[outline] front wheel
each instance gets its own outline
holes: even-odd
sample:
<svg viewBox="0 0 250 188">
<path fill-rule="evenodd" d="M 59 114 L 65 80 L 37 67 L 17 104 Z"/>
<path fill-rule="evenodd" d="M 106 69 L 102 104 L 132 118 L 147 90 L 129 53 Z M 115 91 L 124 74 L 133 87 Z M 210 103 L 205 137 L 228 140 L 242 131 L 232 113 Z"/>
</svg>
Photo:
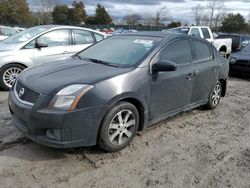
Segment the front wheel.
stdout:
<svg viewBox="0 0 250 188">
<path fill-rule="evenodd" d="M 210 94 L 208 103 L 207 105 L 208 109 L 212 109 L 211 110 L 217 107 L 219 104 L 221 98 L 222 90 L 222 86 L 220 81 L 217 81 L 217 82 L 213 88 Z"/>
<path fill-rule="evenodd" d="M 17 77 L 25 68 L 24 66 L 17 64 L 10 64 L 3 66 L 0 71 L 0 87 L 4 90 L 8 91 L 11 88 L 15 81 Z"/>
<path fill-rule="evenodd" d="M 135 135 L 138 129 L 139 123 L 139 115 L 137 110 L 135 106 L 130 103 L 126 102 L 119 102 L 110 110 L 109 111 L 104 118 L 101 128 L 99 132 L 99 139 L 98 143 L 101 148 L 107 151 L 111 152 L 118 151 L 122 149 L 128 145 Z"/>
</svg>

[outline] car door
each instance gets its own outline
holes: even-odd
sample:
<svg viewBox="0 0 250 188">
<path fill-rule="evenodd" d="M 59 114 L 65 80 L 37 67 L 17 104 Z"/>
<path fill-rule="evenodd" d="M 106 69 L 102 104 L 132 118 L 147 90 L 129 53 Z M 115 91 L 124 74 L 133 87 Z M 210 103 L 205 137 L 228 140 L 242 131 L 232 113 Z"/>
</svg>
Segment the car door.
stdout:
<svg viewBox="0 0 250 188">
<path fill-rule="evenodd" d="M 95 43 L 95 40 L 92 34 L 92 32 L 85 30 L 78 29 L 74 29 L 72 30 L 73 42 L 74 46 L 73 47 L 71 50 L 72 53 L 75 53 L 80 51 L 86 48 Z"/>
<path fill-rule="evenodd" d="M 207 100 L 211 90 L 218 78 L 218 74 L 217 70 L 218 70 L 217 64 L 214 57 L 214 49 L 211 45 L 201 41 L 196 40 L 192 40 L 193 47 L 194 53 L 194 64 L 195 76 L 193 89 L 193 93 L 191 101 L 191 103 L 195 103 Z"/>
<path fill-rule="evenodd" d="M 166 45 L 159 53 L 156 58 L 157 58 L 156 63 L 162 61 L 168 61 L 176 63 L 178 67 L 176 71 L 168 72 L 164 72 L 152 73 L 150 87 L 150 118 L 151 120 L 160 118 L 165 115 L 180 108 L 184 107 L 190 104 L 191 97 L 193 84 L 193 68 L 191 62 L 191 47 L 188 39 L 178 39 Z"/>
<path fill-rule="evenodd" d="M 57 30 L 51 31 L 37 38 L 36 41 L 37 44 L 41 44 L 46 47 L 38 47 L 34 48 L 34 61 L 36 65 L 44 63 L 49 62 L 66 59 L 72 55 L 68 52 L 72 47 L 69 35 L 69 30 L 67 29 L 59 29 Z"/>
</svg>

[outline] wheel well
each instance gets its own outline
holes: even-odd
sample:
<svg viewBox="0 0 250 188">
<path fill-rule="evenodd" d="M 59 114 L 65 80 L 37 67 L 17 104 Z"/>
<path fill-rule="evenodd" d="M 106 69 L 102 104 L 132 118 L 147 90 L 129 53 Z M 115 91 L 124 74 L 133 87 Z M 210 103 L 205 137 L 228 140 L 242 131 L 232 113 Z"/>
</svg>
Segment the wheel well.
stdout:
<svg viewBox="0 0 250 188">
<path fill-rule="evenodd" d="M 14 64 L 23 66 L 23 67 L 27 68 L 27 66 L 21 63 L 18 63 L 15 62 L 6 64 L 3 66 L 2 67 L 6 66 L 6 65 L 10 65 Z"/>
<path fill-rule="evenodd" d="M 139 126 L 138 130 L 143 130 L 144 126 L 144 108 L 141 102 L 138 100 L 134 98 L 127 98 L 123 99 L 117 102 L 125 101 L 123 102 L 128 102 L 132 104 L 137 108 L 139 115 Z"/>
<path fill-rule="evenodd" d="M 222 52 L 226 52 L 227 51 L 227 47 L 226 46 L 222 46 L 219 51 Z"/>
<path fill-rule="evenodd" d="M 222 86 L 222 95 L 220 96 L 225 97 L 226 93 L 226 81 L 223 79 L 221 79 L 219 80 Z"/>
</svg>

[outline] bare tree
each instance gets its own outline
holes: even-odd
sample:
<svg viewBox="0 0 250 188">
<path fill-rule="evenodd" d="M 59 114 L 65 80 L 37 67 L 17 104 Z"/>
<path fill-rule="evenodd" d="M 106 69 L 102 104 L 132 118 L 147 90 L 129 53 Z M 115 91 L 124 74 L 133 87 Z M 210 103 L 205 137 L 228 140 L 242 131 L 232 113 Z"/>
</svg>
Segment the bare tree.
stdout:
<svg viewBox="0 0 250 188">
<path fill-rule="evenodd" d="M 142 20 L 142 16 L 138 14 L 130 14 L 132 15 L 128 15 L 124 17 L 124 21 L 129 25 L 133 25 L 133 26 L 138 24 L 139 21 Z"/>
<path fill-rule="evenodd" d="M 58 1 L 59 0 L 33 0 L 37 7 L 40 15 L 39 22 L 40 24 L 44 24 L 50 22 L 50 19 L 52 19 L 51 14 L 51 13 L 56 5 L 57 5 Z"/>
<path fill-rule="evenodd" d="M 206 14 L 202 16 L 201 21 L 201 25 L 208 26 L 210 22 L 210 19 L 209 18 Z"/>
<path fill-rule="evenodd" d="M 225 18 L 227 17 L 228 11 L 226 8 L 223 7 L 219 10 L 218 10 L 215 16 L 214 21 L 214 27 L 216 28 L 220 27 Z"/>
<path fill-rule="evenodd" d="M 163 23 L 169 20 L 169 14 L 168 14 L 169 12 L 166 6 L 164 6 L 162 7 L 156 11 L 155 23 L 155 27 L 156 25 L 157 27 L 161 25 Z"/>
<path fill-rule="evenodd" d="M 197 5 L 196 6 L 192 8 L 192 12 L 194 16 L 195 21 L 197 26 L 201 25 L 201 21 L 203 16 L 204 7 L 203 7 L 199 4 Z"/>
<path fill-rule="evenodd" d="M 210 22 L 209 24 L 212 29 L 213 24 L 214 16 L 216 10 L 219 10 L 223 8 L 224 6 L 224 1 L 220 0 L 207 0 L 207 6 L 210 10 L 211 11 L 210 18 Z"/>
</svg>

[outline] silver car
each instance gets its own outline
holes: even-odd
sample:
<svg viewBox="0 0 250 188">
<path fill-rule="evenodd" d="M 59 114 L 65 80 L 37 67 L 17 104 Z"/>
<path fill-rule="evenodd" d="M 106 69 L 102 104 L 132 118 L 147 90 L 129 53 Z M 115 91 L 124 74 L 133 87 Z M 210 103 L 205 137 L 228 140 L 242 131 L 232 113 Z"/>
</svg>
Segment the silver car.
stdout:
<svg viewBox="0 0 250 188">
<path fill-rule="evenodd" d="M 10 37 L 4 41 L 0 42 L 0 87 L 5 90 L 9 90 L 9 89 L 13 84 L 16 78 L 24 69 L 32 66 L 50 62 L 54 62 L 59 60 L 63 60 L 68 58 L 77 52 L 82 50 L 99 41 L 105 38 L 105 34 L 89 29 L 77 27 L 69 26 L 63 26 L 48 25 L 44 26 L 39 26 L 28 29 Z"/>
<path fill-rule="evenodd" d="M 8 27 L 4 26 L 0 26 L 0 41 L 1 41 L 9 37 L 10 36 L 11 36 L 19 32 L 20 31 L 16 28 Z"/>
</svg>

